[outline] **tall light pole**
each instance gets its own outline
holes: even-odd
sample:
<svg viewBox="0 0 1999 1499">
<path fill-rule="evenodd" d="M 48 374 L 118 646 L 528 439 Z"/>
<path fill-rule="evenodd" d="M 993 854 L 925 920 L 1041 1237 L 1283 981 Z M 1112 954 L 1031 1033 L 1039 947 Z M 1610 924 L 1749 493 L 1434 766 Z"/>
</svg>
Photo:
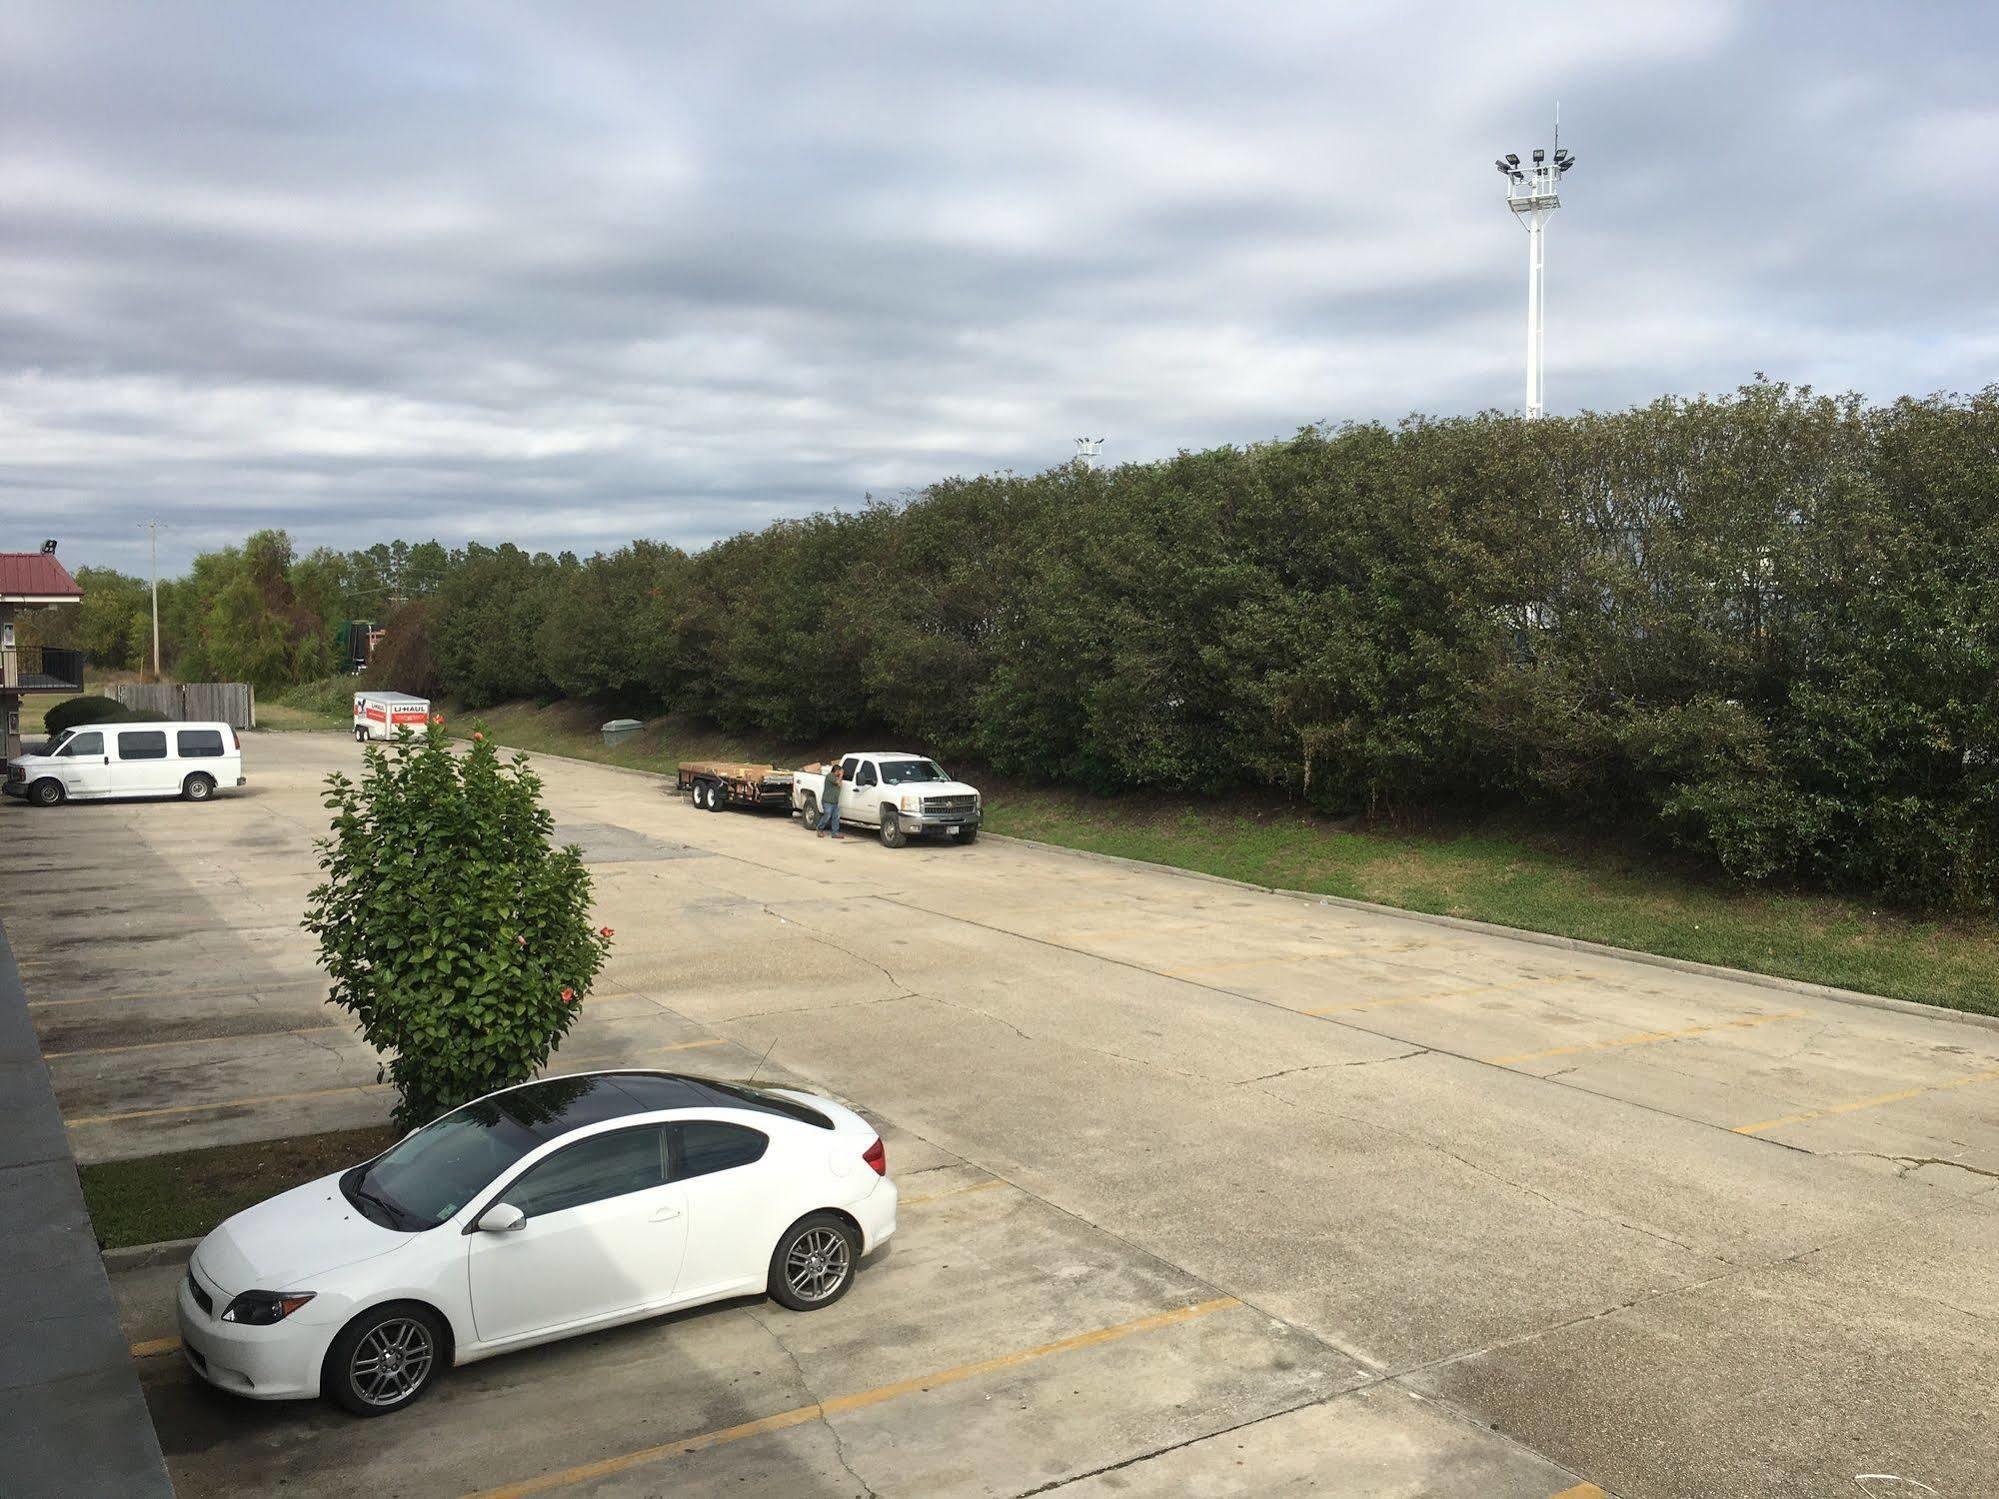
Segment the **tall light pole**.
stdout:
<svg viewBox="0 0 1999 1499">
<path fill-rule="evenodd" d="M 1074 439 L 1077 450 L 1076 461 L 1081 462 L 1086 469 L 1095 470 L 1098 465 L 1098 456 L 1105 438 L 1101 437 L 1092 438 L 1079 437 Z"/>
<path fill-rule="evenodd" d="M 1560 206 L 1559 179 L 1576 164 L 1574 156 L 1559 147 L 1559 126 L 1557 114 L 1556 147 L 1551 153 L 1535 147 L 1528 165 L 1523 166 L 1518 155 L 1511 153 L 1495 160 L 1495 166 L 1507 179 L 1507 204 L 1529 236 L 1529 260 L 1526 380 L 1524 414 L 1529 421 L 1545 414 L 1544 357 L 1544 230 L 1548 219 Z"/>
</svg>

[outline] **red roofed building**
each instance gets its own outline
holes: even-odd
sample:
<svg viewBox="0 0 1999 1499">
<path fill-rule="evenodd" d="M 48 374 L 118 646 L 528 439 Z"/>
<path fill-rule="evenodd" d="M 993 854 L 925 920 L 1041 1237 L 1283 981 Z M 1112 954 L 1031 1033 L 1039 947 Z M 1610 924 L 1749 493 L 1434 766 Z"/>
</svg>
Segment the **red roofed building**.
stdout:
<svg viewBox="0 0 1999 1499">
<path fill-rule="evenodd" d="M 24 611 L 79 603 L 83 592 L 55 554 L 52 542 L 36 553 L 0 552 L 0 762 L 19 754 L 19 709 L 25 693 L 56 692 L 75 694 L 82 690 L 84 661 L 80 651 L 20 645 L 16 637 L 16 617 Z"/>
<path fill-rule="evenodd" d="M 0 604 L 56 604 L 81 601 L 81 589 L 54 553 L 0 552 Z"/>
</svg>

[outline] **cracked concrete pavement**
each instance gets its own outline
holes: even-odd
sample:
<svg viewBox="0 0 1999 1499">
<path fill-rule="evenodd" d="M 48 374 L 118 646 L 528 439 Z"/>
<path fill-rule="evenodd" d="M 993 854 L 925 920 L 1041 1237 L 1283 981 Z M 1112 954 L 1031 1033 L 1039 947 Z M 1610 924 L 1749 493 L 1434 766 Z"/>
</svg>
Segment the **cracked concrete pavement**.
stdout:
<svg viewBox="0 0 1999 1499">
<path fill-rule="evenodd" d="M 585 828 L 615 953 L 559 1066 L 642 1065 L 795 1078 L 859 1103 L 882 1121 L 911 1205 L 895 1248 L 840 1307 L 803 1319 L 740 1305 L 462 1370 L 415 1421 L 373 1423 L 365 1445 L 330 1411 L 246 1407 L 193 1389 L 161 1358 L 145 1376 L 181 1491 L 333 1490 L 389 1480 L 403 1493 L 445 1493 L 532 1479 L 583 1492 L 1028 1493 L 1555 1494 L 1591 1482 L 1618 1496 L 1823 1495 L 1884 1471 L 1966 1497 L 1999 1489 L 1990 1323 L 1999 1316 L 1999 1032 L 1306 901 L 989 839 L 969 849 L 811 840 L 782 818 L 696 813 L 653 778 L 550 759 L 541 765 L 558 823 Z M 249 794 L 212 803 L 4 809 L 18 880 L 8 922 L 78 1157 L 88 1160 L 377 1121 L 389 1108 L 370 1053 L 320 1001 L 308 939 L 291 924 L 312 881 L 318 779 L 357 754 L 334 736 L 253 735 Z M 135 1342 L 161 1336 L 147 1275 L 120 1278 Z"/>
</svg>

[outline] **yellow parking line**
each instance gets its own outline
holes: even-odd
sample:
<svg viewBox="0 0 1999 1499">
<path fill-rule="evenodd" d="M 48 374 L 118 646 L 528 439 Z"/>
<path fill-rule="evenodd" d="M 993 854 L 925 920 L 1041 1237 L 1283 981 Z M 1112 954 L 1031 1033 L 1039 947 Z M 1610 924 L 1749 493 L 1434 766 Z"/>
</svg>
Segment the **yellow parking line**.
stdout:
<svg viewBox="0 0 1999 1499">
<path fill-rule="evenodd" d="M 270 1032 L 252 1032 L 221 1036 L 209 1036 L 42 1053 L 45 1061 L 60 1059 L 126 1053 L 229 1041 L 251 1040 L 269 1036 L 304 1036 L 349 1029 L 345 1026 L 334 1025 Z"/>
<path fill-rule="evenodd" d="M 1829 1116 L 1859 1111 L 1915 1098 L 1926 1094 L 1946 1091 L 1991 1081 L 1999 1080 L 1999 1068 L 1934 1084 L 1915 1087 L 1820 1109 L 1800 1112 L 1734 1128 L 1734 1132 L 1749 1135 L 1792 1124 Z"/>
<path fill-rule="evenodd" d="M 130 994 L 96 995 L 59 999 L 27 1001 L 28 1009 L 52 1008 L 101 1003 L 127 1003 L 209 997 L 220 999 L 249 998 L 273 992 L 307 988 L 324 989 L 328 984 L 304 979 L 277 982 L 252 988 L 207 988 Z"/>
<path fill-rule="evenodd" d="M 1300 1013 L 1317 1016 L 1352 1012 L 1433 1000 L 1511 991 L 1540 985 L 1579 982 L 1586 976 L 1578 974 L 1559 974 L 1525 979 L 1513 983 L 1470 986 L 1431 991 L 1419 994 L 1308 1009 Z"/>
<path fill-rule="evenodd" d="M 249 1039 L 275 1035 L 301 1036 L 351 1029 L 350 1025 L 336 1025 L 300 1028 L 280 1031 L 248 1032 L 187 1038 L 95 1048 L 43 1053 L 44 1060 L 101 1055 Z M 643 993 L 633 991 L 600 996 L 591 996 L 590 1002 L 594 1007 L 647 998 Z"/>
<path fill-rule="evenodd" d="M 1056 1355 L 1111 1343 L 1137 1334 L 1185 1323 L 1240 1304 L 1234 1297 L 1223 1297 L 1096 1329 L 1072 1337 L 846 1395 L 732 1426 L 542 1475 L 524 1481 L 477 1492 L 468 1499 L 517 1499 L 617 1474 L 654 1461 L 685 1455 L 876 1405 Z"/>
<path fill-rule="evenodd" d="M 1509 1065 L 1535 1060 L 1563 1057 L 1601 1050 L 1657 1043 L 1732 1029 L 1752 1028 L 1780 1021 L 1802 1018 L 1807 1012 L 1792 1011 L 1745 1017 L 1675 1030 L 1641 1033 L 1602 1041 L 1576 1044 L 1533 1052 L 1482 1059 L 1492 1065 Z"/>
<path fill-rule="evenodd" d="M 1550 1497 L 1550 1499 L 1608 1499 L 1605 1491 L 1593 1483 L 1585 1482 L 1564 1490 Z"/>
<path fill-rule="evenodd" d="M 181 1346 L 181 1340 L 177 1337 L 168 1337 L 134 1343 L 129 1346 L 129 1355 L 135 1359 L 148 1358 L 177 1351 Z"/>
<path fill-rule="evenodd" d="M 134 1003 L 194 998 L 245 999 L 267 994 L 308 988 L 321 992 L 331 989 L 330 983 L 296 980 L 248 989 L 197 989 L 121 995 L 95 995 L 62 999 L 27 1001 L 28 1009 L 52 1008 L 104 1003 Z M 632 990 L 590 996 L 592 1003 L 606 1003 L 649 997 L 644 991 Z"/>
<path fill-rule="evenodd" d="M 364 1093 L 383 1090 L 393 1085 L 385 1082 L 365 1085 L 346 1085 L 325 1089 L 215 1101 L 196 1104 L 77 1117 L 64 1121 L 71 1128 L 142 1119 L 327 1097 L 347 1093 Z M 619 1053 L 569 1058 L 567 1062 L 585 1067 L 605 1062 L 617 1063 L 627 1058 L 727 1045 L 724 1039 L 705 1039 L 636 1049 Z M 564 1076 L 567 1072 L 556 1072 L 546 1076 Z"/>
<path fill-rule="evenodd" d="M 1011 1184 L 999 1179 L 991 1179 L 940 1191 L 900 1199 L 900 1205 L 905 1207 L 952 1197 L 1002 1188 Z"/>
</svg>

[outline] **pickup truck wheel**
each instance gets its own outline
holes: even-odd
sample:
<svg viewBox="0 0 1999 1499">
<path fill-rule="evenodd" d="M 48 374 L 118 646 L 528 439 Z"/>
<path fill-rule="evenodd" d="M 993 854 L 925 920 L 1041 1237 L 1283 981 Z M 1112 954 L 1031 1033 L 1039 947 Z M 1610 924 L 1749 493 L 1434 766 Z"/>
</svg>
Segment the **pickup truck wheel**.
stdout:
<svg viewBox="0 0 1999 1499">
<path fill-rule="evenodd" d="M 820 811 L 816 797 L 812 793 L 806 792 L 801 803 L 802 826 L 806 832 L 813 832 L 817 830 L 820 818 Z"/>
<path fill-rule="evenodd" d="M 961 844 L 969 844 L 975 841 L 979 832 L 979 827 L 975 825 L 961 825 L 956 840 Z"/>
<path fill-rule="evenodd" d="M 894 849 L 904 847 L 908 841 L 908 835 L 901 829 L 898 810 L 884 804 L 879 810 L 879 833 L 882 844 L 886 847 Z"/>
</svg>

